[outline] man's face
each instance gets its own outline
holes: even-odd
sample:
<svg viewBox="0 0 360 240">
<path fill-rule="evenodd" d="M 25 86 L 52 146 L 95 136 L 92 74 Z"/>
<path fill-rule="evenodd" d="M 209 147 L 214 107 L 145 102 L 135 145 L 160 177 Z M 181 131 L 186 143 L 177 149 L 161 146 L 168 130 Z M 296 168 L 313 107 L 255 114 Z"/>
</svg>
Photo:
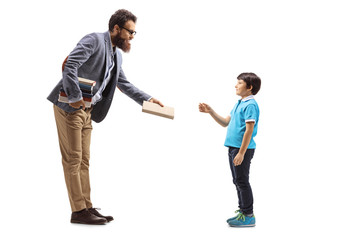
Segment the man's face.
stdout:
<svg viewBox="0 0 360 240">
<path fill-rule="evenodd" d="M 115 31 L 117 31 L 117 34 L 113 37 L 112 42 L 115 46 L 121 49 L 125 52 L 129 52 L 131 48 L 131 44 L 130 41 L 134 38 L 134 34 L 131 34 L 135 32 L 135 23 L 132 21 L 130 20 L 126 22 L 123 27 L 120 27 L 116 29 L 114 28 Z"/>
</svg>

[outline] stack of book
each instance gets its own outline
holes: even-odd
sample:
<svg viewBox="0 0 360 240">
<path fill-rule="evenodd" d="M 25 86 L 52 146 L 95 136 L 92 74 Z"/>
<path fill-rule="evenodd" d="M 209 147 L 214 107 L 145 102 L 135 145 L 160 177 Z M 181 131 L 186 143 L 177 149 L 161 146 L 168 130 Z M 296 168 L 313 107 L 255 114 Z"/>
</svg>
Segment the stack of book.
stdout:
<svg viewBox="0 0 360 240">
<path fill-rule="evenodd" d="M 79 86 L 82 93 L 83 99 L 85 103 L 86 108 L 92 107 L 91 106 L 93 94 L 93 87 L 95 86 L 96 82 L 92 80 L 89 80 L 84 78 L 78 77 L 79 82 Z M 68 97 L 65 92 L 63 88 L 61 88 L 60 91 L 58 101 L 61 102 L 65 103 L 69 103 Z"/>
</svg>

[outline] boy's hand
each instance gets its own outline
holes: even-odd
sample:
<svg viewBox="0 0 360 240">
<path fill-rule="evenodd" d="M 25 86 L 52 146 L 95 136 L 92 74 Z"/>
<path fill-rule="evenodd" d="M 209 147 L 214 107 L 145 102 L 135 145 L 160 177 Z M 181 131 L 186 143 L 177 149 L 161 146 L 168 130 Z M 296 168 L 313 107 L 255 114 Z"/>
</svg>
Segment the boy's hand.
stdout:
<svg viewBox="0 0 360 240">
<path fill-rule="evenodd" d="M 210 113 L 212 110 L 212 108 L 208 105 L 204 103 L 200 103 L 199 106 L 199 111 L 205 113 Z"/>
<path fill-rule="evenodd" d="M 242 162 L 244 158 L 244 154 L 242 154 L 239 152 L 235 157 L 233 161 L 234 165 L 237 166 L 241 165 Z"/>
</svg>

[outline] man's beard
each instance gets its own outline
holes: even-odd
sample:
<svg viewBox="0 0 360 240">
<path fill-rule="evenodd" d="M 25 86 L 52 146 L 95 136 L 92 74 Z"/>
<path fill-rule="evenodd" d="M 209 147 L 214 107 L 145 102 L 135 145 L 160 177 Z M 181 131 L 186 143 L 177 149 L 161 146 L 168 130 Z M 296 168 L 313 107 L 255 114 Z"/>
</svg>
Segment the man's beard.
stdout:
<svg viewBox="0 0 360 240">
<path fill-rule="evenodd" d="M 116 46 L 117 47 L 121 49 L 125 52 L 129 52 L 131 48 L 131 45 L 127 43 L 127 41 L 126 40 L 121 38 L 120 35 L 116 35 L 113 40 L 113 42 Z"/>
</svg>

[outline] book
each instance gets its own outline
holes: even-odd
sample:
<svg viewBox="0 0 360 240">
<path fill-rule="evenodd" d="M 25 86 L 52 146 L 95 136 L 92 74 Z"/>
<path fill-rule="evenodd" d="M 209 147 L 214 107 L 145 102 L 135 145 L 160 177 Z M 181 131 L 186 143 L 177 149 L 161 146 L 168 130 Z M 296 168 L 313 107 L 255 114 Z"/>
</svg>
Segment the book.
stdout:
<svg viewBox="0 0 360 240">
<path fill-rule="evenodd" d="M 68 97 L 63 96 L 59 95 L 58 101 L 61 102 L 65 103 L 69 103 Z M 90 98 L 90 102 L 89 99 L 85 98 L 83 98 L 85 103 L 85 107 L 88 108 L 90 108 L 92 103 Z"/>
<path fill-rule="evenodd" d="M 93 95 L 89 94 L 83 93 L 83 97 L 84 101 L 87 101 L 91 102 L 92 100 Z M 65 92 L 61 90 L 60 91 L 60 96 L 67 98 L 67 96 Z"/>
<path fill-rule="evenodd" d="M 79 77 L 78 78 L 79 83 L 91 86 L 95 86 L 96 84 L 96 82 L 92 80 L 87 79 Z"/>
<path fill-rule="evenodd" d="M 143 103 L 142 112 L 143 112 L 159 116 L 171 119 L 174 119 L 174 108 L 165 106 L 163 107 L 160 106 L 160 105 L 146 101 L 143 101 Z"/>
<path fill-rule="evenodd" d="M 92 94 L 93 88 L 96 84 L 96 82 L 95 81 L 79 77 L 78 76 L 80 91 L 81 89 L 83 99 L 85 103 L 86 108 L 87 108 L 91 107 L 93 94 L 93 92 Z M 61 102 L 65 103 L 69 103 L 69 101 L 68 97 L 65 92 L 63 88 L 61 88 L 59 94 L 59 96 L 58 101 Z"/>
<path fill-rule="evenodd" d="M 93 89 L 93 86 L 88 85 L 80 83 L 79 82 L 79 86 L 82 91 L 86 92 L 90 92 L 91 93 Z"/>
</svg>

